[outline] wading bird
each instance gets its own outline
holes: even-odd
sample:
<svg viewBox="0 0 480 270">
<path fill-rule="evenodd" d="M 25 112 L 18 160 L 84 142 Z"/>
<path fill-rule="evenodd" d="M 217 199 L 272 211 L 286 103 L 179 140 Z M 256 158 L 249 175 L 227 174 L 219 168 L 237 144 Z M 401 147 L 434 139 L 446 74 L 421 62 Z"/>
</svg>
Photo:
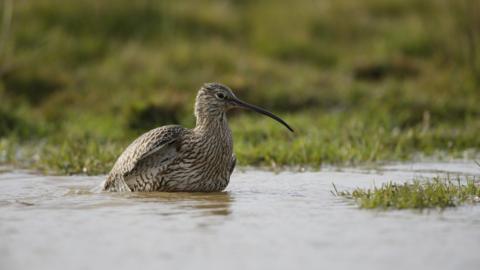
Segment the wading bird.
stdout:
<svg viewBox="0 0 480 270">
<path fill-rule="evenodd" d="M 286 122 L 274 114 L 254 105 L 239 100 L 227 86 L 217 83 L 207 83 L 200 88 L 196 97 L 195 108 L 196 126 L 192 130 L 176 125 L 163 126 L 146 132 L 131 143 L 117 160 L 103 185 L 105 191 L 142 191 L 146 192 L 155 191 L 212 192 L 222 191 L 227 187 L 237 159 L 233 153 L 233 143 L 232 134 L 227 122 L 226 112 L 233 108 L 246 108 L 268 116 L 283 124 L 292 132 L 294 131 Z"/>
</svg>

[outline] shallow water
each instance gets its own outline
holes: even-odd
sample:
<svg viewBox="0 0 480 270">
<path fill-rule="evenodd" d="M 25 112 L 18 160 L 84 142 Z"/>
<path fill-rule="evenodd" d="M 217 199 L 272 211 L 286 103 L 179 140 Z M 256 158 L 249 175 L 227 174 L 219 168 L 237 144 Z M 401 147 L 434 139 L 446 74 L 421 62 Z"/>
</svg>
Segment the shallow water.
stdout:
<svg viewBox="0 0 480 270">
<path fill-rule="evenodd" d="M 367 187 L 387 181 L 399 182 L 418 177 L 430 177 L 448 172 L 453 175 L 480 175 L 480 170 L 474 163 L 453 162 L 449 163 L 425 163 L 390 165 L 376 170 L 348 169 L 327 169 L 320 172 L 293 173 L 287 172 L 276 174 L 269 172 L 250 170 L 235 172 L 226 192 L 211 194 L 166 193 L 126 194 L 104 193 L 97 191 L 104 177 L 54 177 L 4 171 L 0 173 L 0 269 L 130 269 L 137 267 L 144 269 L 395 269 L 477 269 L 480 262 L 480 206 L 467 206 L 441 211 L 386 211 L 360 210 L 354 205 L 331 194 L 332 182 L 341 190 L 357 187 Z"/>
</svg>

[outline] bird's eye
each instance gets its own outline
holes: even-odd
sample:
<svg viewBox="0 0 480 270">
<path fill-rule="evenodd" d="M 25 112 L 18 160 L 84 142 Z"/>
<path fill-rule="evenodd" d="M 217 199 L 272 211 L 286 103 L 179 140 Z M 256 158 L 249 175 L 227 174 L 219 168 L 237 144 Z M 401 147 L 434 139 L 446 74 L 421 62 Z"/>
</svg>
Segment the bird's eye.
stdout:
<svg viewBox="0 0 480 270">
<path fill-rule="evenodd" d="M 225 95 L 223 93 L 219 92 L 220 93 L 216 93 L 216 97 L 219 99 L 224 99 L 225 97 Z"/>
</svg>

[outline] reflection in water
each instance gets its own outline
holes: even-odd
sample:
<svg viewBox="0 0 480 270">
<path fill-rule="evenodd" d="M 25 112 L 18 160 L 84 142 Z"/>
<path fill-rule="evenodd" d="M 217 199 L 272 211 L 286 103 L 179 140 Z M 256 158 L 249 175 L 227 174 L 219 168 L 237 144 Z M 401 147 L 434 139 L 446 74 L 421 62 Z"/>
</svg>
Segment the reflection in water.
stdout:
<svg viewBox="0 0 480 270">
<path fill-rule="evenodd" d="M 202 193 L 172 192 L 105 192 L 98 189 L 85 186 L 74 185 L 76 186 L 65 186 L 66 190 L 63 194 L 63 197 L 71 199 L 75 201 L 75 198 L 89 198 L 87 202 L 77 201 L 75 208 L 85 209 L 119 206 L 140 206 L 146 203 L 154 203 L 158 205 L 156 208 L 162 210 L 162 215 L 171 215 L 180 214 L 190 210 L 201 216 L 215 215 L 226 216 L 231 213 L 231 205 L 233 201 L 233 196 L 228 192 Z M 172 212 L 169 206 L 177 210 Z M 91 196 L 99 196 L 97 200 Z"/>
<path fill-rule="evenodd" d="M 118 196 L 123 196 L 124 198 L 133 199 L 138 202 L 147 202 L 168 203 L 177 206 L 181 209 L 188 210 L 188 209 L 199 210 L 198 212 L 203 215 L 217 215 L 226 216 L 231 213 L 231 205 L 233 201 L 233 196 L 228 192 L 202 193 L 172 192 L 135 192 L 133 193 L 118 193 Z"/>
</svg>

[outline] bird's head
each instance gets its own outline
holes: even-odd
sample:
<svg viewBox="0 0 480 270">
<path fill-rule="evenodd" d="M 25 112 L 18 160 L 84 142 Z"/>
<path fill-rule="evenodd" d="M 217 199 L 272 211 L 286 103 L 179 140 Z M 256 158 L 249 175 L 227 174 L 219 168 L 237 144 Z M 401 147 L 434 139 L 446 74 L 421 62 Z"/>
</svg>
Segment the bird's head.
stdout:
<svg viewBox="0 0 480 270">
<path fill-rule="evenodd" d="M 246 108 L 268 116 L 279 122 L 285 126 L 293 133 L 293 129 L 283 120 L 281 118 L 266 110 L 257 106 L 247 103 L 237 98 L 229 87 L 226 86 L 219 83 L 205 83 L 200 89 L 196 98 L 195 109 L 195 114 L 197 117 L 202 116 L 213 117 L 222 115 L 229 110 L 233 108 Z"/>
</svg>

